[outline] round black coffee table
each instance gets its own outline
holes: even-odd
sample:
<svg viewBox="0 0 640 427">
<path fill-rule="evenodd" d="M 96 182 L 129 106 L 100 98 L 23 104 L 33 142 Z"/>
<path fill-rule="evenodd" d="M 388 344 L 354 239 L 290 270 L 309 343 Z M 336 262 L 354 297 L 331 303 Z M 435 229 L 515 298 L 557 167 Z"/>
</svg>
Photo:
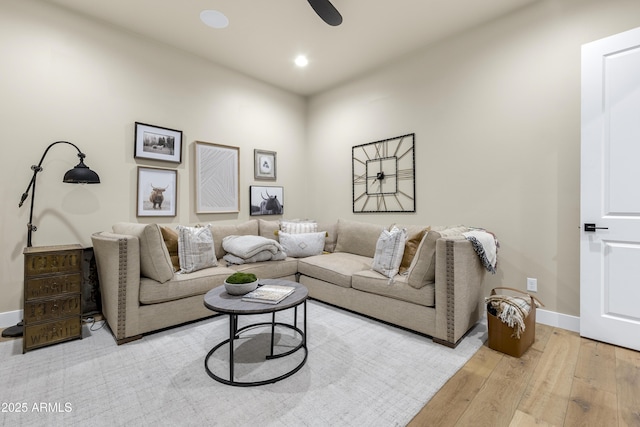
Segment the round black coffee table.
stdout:
<svg viewBox="0 0 640 427">
<path fill-rule="evenodd" d="M 210 377 L 222 383 L 235 386 L 257 386 L 277 382 L 290 376 L 300 370 L 307 360 L 306 331 L 307 317 L 306 302 L 308 295 L 307 287 L 296 282 L 280 279 L 264 279 L 259 281 L 259 285 L 277 285 L 290 286 L 295 288 L 294 292 L 278 303 L 274 304 L 243 301 L 241 296 L 236 296 L 228 294 L 223 286 L 216 287 L 205 294 L 204 305 L 212 311 L 229 315 L 229 338 L 214 346 L 205 357 L 205 369 Z M 289 371 L 279 376 L 258 381 L 235 381 L 234 376 L 234 340 L 239 338 L 240 333 L 249 329 L 267 325 L 271 326 L 271 341 L 270 354 L 265 356 L 265 360 L 276 359 L 291 355 L 299 350 L 304 351 L 304 357 L 301 362 Z M 276 326 L 292 329 L 300 335 L 300 341 L 298 345 L 286 352 L 274 355 L 274 338 Z M 211 371 L 208 365 L 209 358 L 221 347 L 229 343 L 229 379 L 222 378 Z M 271 321 L 251 324 L 238 329 L 238 315 L 267 314 L 272 313 Z M 275 318 L 276 312 L 294 308 L 294 319 L 292 324 L 276 322 Z M 304 314 L 303 319 L 303 330 L 297 327 L 297 307 L 303 305 Z"/>
</svg>

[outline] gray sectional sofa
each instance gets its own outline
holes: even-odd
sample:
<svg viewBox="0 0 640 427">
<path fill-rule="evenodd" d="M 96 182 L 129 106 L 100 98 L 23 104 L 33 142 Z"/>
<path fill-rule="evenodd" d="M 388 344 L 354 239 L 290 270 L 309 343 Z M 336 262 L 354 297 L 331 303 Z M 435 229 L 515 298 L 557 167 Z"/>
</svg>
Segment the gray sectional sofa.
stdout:
<svg viewBox="0 0 640 427">
<path fill-rule="evenodd" d="M 461 235 L 462 227 L 445 227 L 405 226 L 409 237 L 414 236 L 413 258 L 406 271 L 390 279 L 371 269 L 377 241 L 384 226 L 341 219 L 334 223 L 318 223 L 318 230 L 326 233 L 324 253 L 302 258 L 289 257 L 280 261 L 267 261 L 236 265 L 224 263 L 223 238 L 232 235 L 255 235 L 278 240 L 279 221 L 254 220 L 235 225 L 210 225 L 218 265 L 186 274 L 176 273 L 167 246 L 162 237 L 162 227 L 154 224 L 120 223 L 113 225 L 113 232 L 99 232 L 92 235 L 102 297 L 103 313 L 118 344 L 140 338 L 142 334 L 210 316 L 212 312 L 203 306 L 203 295 L 211 289 L 223 285 L 224 279 L 236 271 L 253 272 L 260 278 L 282 278 L 300 282 L 308 288 L 310 297 L 352 311 L 430 336 L 437 342 L 454 347 L 484 313 L 484 298 L 483 281 L 486 272 L 472 244 Z"/>
</svg>

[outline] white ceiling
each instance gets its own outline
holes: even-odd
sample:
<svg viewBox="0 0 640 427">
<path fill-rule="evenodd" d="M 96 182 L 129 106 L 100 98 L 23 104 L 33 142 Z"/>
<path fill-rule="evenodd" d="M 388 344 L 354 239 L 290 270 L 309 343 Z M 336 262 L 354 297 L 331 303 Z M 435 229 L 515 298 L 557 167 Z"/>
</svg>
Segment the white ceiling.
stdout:
<svg viewBox="0 0 640 427">
<path fill-rule="evenodd" d="M 537 0 L 331 0 L 343 17 L 343 24 L 337 27 L 328 26 L 315 13 L 306 0 L 41 0 L 52 3 L 189 52 L 236 71 L 301 95 L 311 95 L 356 77 L 443 38 L 511 12 Z M 224 29 L 214 29 L 204 25 L 199 18 L 200 11 L 209 9 L 219 10 L 229 18 L 229 26 Z M 298 54 L 307 54 L 310 64 L 304 69 L 297 68 L 292 62 Z"/>
</svg>

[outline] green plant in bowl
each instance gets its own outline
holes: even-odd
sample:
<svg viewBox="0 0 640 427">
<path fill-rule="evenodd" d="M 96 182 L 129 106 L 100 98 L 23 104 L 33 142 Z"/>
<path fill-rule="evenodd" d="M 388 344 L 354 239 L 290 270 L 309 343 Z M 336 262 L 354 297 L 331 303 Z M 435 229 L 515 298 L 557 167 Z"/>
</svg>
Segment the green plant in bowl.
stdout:
<svg viewBox="0 0 640 427">
<path fill-rule="evenodd" d="M 227 278 L 224 283 L 225 288 L 227 292 L 231 295 L 243 295 L 256 289 L 258 281 L 255 274 L 251 273 L 236 272 Z"/>
<path fill-rule="evenodd" d="M 241 284 L 255 282 L 257 279 L 256 275 L 252 273 L 237 272 L 229 276 L 226 280 L 226 282 L 232 284 Z"/>
</svg>

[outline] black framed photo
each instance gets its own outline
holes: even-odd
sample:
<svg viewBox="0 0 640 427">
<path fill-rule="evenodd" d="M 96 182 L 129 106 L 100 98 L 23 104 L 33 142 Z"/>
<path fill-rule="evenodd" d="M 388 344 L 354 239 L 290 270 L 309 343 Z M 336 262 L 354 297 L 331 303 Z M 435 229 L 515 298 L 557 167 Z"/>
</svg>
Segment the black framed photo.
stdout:
<svg viewBox="0 0 640 427">
<path fill-rule="evenodd" d="M 279 186 L 250 186 L 250 216 L 269 215 L 282 215 L 284 210 L 283 187 Z"/>
<path fill-rule="evenodd" d="M 177 170 L 143 167 L 138 167 L 137 208 L 137 217 L 150 217 L 157 216 L 176 217 L 177 193 Z"/>
<path fill-rule="evenodd" d="M 136 122 L 135 127 L 134 157 L 139 158 L 157 160 L 177 163 L 181 163 L 182 157 L 182 131 L 157 126 Z"/>
<path fill-rule="evenodd" d="M 254 149 L 254 178 L 257 180 L 276 180 L 276 152 Z"/>
</svg>

